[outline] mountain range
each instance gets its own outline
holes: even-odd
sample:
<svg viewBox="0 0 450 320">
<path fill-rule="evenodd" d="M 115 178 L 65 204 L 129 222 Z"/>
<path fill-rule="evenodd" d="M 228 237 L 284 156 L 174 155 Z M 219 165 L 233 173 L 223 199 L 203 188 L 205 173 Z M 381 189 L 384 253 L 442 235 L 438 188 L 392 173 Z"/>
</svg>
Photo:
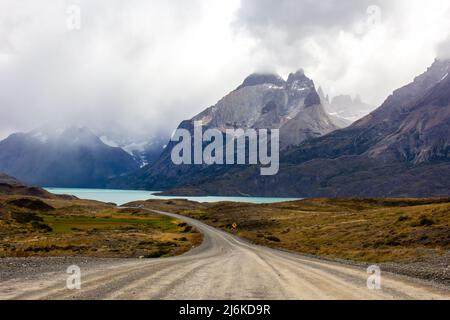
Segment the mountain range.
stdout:
<svg viewBox="0 0 450 320">
<path fill-rule="evenodd" d="M 322 136 L 345 126 L 341 119 L 329 115 L 325 110 L 321 102 L 313 81 L 306 76 L 303 70 L 299 70 L 290 74 L 286 80 L 275 74 L 253 74 L 247 77 L 238 87 L 223 98 L 215 105 L 208 108 L 191 119 L 182 122 L 179 127 L 188 130 L 193 134 L 194 122 L 201 122 L 205 130 L 211 128 L 217 129 L 224 133 L 227 129 L 280 129 L 280 145 L 282 150 L 299 144 L 306 140 Z M 194 180 L 201 180 L 222 174 L 238 167 L 232 166 L 205 166 L 174 165 L 171 160 L 171 153 L 174 143 L 169 143 L 159 159 L 154 164 L 143 168 L 137 172 L 127 176 L 116 179 L 111 183 L 109 187 L 122 188 L 132 187 L 159 190 L 170 188 L 181 183 L 190 183 Z"/>
<path fill-rule="evenodd" d="M 70 127 L 65 129 L 35 130 L 28 133 L 17 133 L 11 135 L 0 143 L 0 172 L 13 176 L 26 183 L 39 186 L 58 187 L 100 187 L 109 179 L 135 170 L 140 167 L 133 157 L 122 149 L 117 147 L 112 147 L 105 144 L 86 127 Z"/>
<path fill-rule="evenodd" d="M 169 138 L 169 134 L 161 133 L 150 135 L 146 133 L 133 133 L 125 127 L 115 124 L 107 128 L 95 129 L 91 129 L 94 134 L 105 144 L 111 147 L 120 148 L 132 156 L 139 166 L 139 167 L 143 167 L 154 162 L 161 154 Z"/>
<path fill-rule="evenodd" d="M 354 98 L 350 95 L 338 95 L 330 99 L 328 95 L 325 94 L 323 90 L 319 86 L 318 93 L 321 99 L 322 104 L 327 112 L 331 115 L 340 118 L 344 121 L 348 123 L 348 125 L 362 118 L 372 112 L 376 107 L 366 103 L 362 101 L 361 97 L 358 95 Z"/>
<path fill-rule="evenodd" d="M 132 185 L 151 189 L 158 186 L 164 189 L 166 194 L 175 195 L 248 195 L 271 196 L 320 197 L 337 197 L 344 196 L 375 197 L 446 196 L 450 195 L 450 106 L 450 60 L 436 60 L 430 68 L 411 83 L 395 91 L 379 108 L 350 126 L 319 137 L 307 139 L 302 142 L 286 143 L 281 155 L 281 167 L 278 175 L 270 177 L 260 176 L 256 166 L 209 166 L 193 169 L 168 164 L 167 153 L 153 165 L 145 168 L 127 182 Z M 318 106 L 323 111 L 317 92 L 311 89 L 310 95 L 304 98 L 303 109 L 308 105 Z M 268 82 L 267 77 L 263 80 L 246 81 L 239 89 L 246 88 L 249 83 L 257 89 L 261 81 Z M 276 79 L 277 83 L 263 84 L 269 87 L 282 85 L 281 79 Z M 237 103 L 229 106 L 226 114 L 234 111 L 233 106 L 238 110 Z M 222 124 L 213 120 L 209 120 L 215 125 Z M 158 179 L 166 179 L 162 184 Z M 212 114 L 213 109 L 204 115 Z M 240 124 L 247 124 L 241 120 Z"/>
<path fill-rule="evenodd" d="M 437 59 L 426 71 L 409 84 L 395 91 L 375 110 L 358 97 L 340 96 L 329 99 L 302 70 L 290 74 L 286 80 L 275 74 L 251 74 L 240 85 L 215 104 L 192 118 L 181 123 L 178 127 L 193 132 L 194 123 L 200 121 L 205 129 L 214 128 L 224 133 L 228 129 L 280 129 L 280 170 L 276 176 L 260 176 L 259 167 L 248 165 L 174 165 L 171 160 L 171 152 L 176 142 L 167 142 L 164 136 L 150 138 L 129 136 L 123 130 L 113 129 L 94 132 L 85 127 L 71 127 L 62 129 L 42 128 L 26 133 L 15 133 L 0 142 L 0 171 L 31 185 L 59 187 L 102 187 L 132 189 L 161 190 L 168 195 L 240 195 L 304 197 L 395 197 L 450 196 L 450 88 L 450 60 Z M 359 120 L 353 121 L 364 114 Z"/>
</svg>

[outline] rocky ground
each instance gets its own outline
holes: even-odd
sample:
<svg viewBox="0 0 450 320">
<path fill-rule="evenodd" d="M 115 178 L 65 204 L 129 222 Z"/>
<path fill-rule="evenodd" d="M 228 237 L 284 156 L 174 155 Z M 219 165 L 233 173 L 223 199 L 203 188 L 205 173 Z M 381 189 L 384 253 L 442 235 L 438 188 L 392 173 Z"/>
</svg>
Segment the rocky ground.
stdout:
<svg viewBox="0 0 450 320">
<path fill-rule="evenodd" d="M 68 267 L 74 265 L 78 266 L 82 269 L 103 266 L 107 266 L 113 264 L 118 264 L 128 262 L 134 259 L 111 259 L 103 258 L 81 257 L 29 257 L 25 258 L 0 258 L 0 281 L 5 281 L 18 278 L 31 279 L 43 273 L 55 272 L 66 273 Z"/>
</svg>

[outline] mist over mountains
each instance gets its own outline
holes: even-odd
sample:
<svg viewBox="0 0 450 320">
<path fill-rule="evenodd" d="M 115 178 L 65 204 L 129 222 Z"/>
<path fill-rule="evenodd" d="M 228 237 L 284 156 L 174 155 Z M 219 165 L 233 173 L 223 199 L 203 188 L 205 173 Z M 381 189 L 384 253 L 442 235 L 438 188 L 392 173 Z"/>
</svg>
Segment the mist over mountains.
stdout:
<svg viewBox="0 0 450 320">
<path fill-rule="evenodd" d="M 17 133 L 11 135 L 0 143 L 0 172 L 6 173 L 17 178 L 22 181 L 32 185 L 58 187 L 102 187 L 108 179 L 136 170 L 139 166 L 135 159 L 121 148 L 109 146 L 103 143 L 101 139 L 92 133 L 87 127 L 70 127 L 65 129 L 55 130 L 34 130 L 28 133 Z"/>
<path fill-rule="evenodd" d="M 183 170 L 179 168 L 161 169 L 161 162 L 157 161 L 154 166 L 141 173 L 144 178 L 144 183 L 137 186 L 153 185 L 152 177 L 159 172 L 171 178 L 166 186 L 166 194 L 237 195 L 329 197 L 353 196 L 370 197 L 390 196 L 397 197 L 448 196 L 450 188 L 448 177 L 450 173 L 450 79 L 448 75 L 450 68 L 450 60 L 441 60 L 437 59 L 426 72 L 415 78 L 413 82 L 395 91 L 378 109 L 346 128 L 334 131 L 321 137 L 306 140 L 298 145 L 291 145 L 282 153 L 280 173 L 273 177 L 261 177 L 253 166 L 218 170 L 211 166 L 201 171 Z"/>
<path fill-rule="evenodd" d="M 67 29 L 69 2 L 41 0 L 38 4 L 28 0 L 26 6 L 15 0 L 2 0 L 0 8 L 0 140 L 15 132 L 28 132 L 45 123 L 53 123 L 61 126 L 82 125 L 96 132 L 98 128 L 119 125 L 130 131 L 139 131 L 151 137 L 164 130 L 167 135 L 184 119 L 188 119 L 216 101 L 251 72 L 276 72 L 286 78 L 289 73 L 300 67 L 331 96 L 342 94 L 361 95 L 363 101 L 377 107 L 392 90 L 408 82 L 430 64 L 438 53 L 446 51 L 443 43 L 450 29 L 448 0 L 434 0 L 432 5 L 419 0 L 375 1 L 358 0 L 314 2 L 307 0 L 256 1 L 217 1 L 199 0 L 192 3 L 140 0 L 127 3 L 117 0 L 102 2 L 80 0 L 76 3 L 82 10 L 81 28 L 77 30 Z M 368 6 L 379 6 L 379 15 L 368 13 Z"/>
<path fill-rule="evenodd" d="M 163 134 L 152 136 L 130 132 L 113 121 L 110 127 L 96 126 L 92 129 L 85 126 L 68 126 L 46 125 L 26 133 L 15 133 L 0 142 L 0 171 L 16 177 L 27 183 L 41 186 L 62 187 L 92 187 L 147 188 L 158 189 L 174 186 L 163 174 L 176 170 L 170 160 L 170 152 L 174 144 L 170 144 L 168 136 Z M 227 95 L 214 106 L 208 108 L 190 120 L 179 125 L 192 131 L 194 121 L 202 121 L 205 128 L 216 128 L 221 130 L 241 128 L 246 129 L 280 129 L 282 150 L 306 140 L 321 136 L 348 125 L 344 118 L 327 113 L 311 79 L 305 76 L 303 69 L 291 74 L 286 80 L 275 74 L 254 73 L 248 76 L 241 85 Z M 130 180 L 140 181 L 139 174 L 151 170 L 153 178 L 158 182 L 152 185 L 142 181 L 137 185 Z M 188 171 L 204 171 L 197 168 L 189 168 Z M 152 167 L 158 161 L 159 166 Z"/>
<path fill-rule="evenodd" d="M 182 122 L 178 127 L 189 130 L 193 134 L 194 122 L 201 122 L 205 129 L 217 129 L 224 133 L 228 129 L 280 129 L 280 146 L 283 151 L 290 146 L 297 145 L 306 140 L 322 136 L 342 127 L 341 120 L 328 114 L 323 107 L 313 81 L 306 76 L 303 70 L 299 70 L 290 74 L 286 80 L 275 74 L 252 74 L 244 79 L 243 83 L 223 98 L 215 105 L 208 108 L 191 119 Z M 160 158 L 153 164 L 145 167 L 135 173 L 114 180 L 109 187 L 129 187 L 159 190 L 169 188 L 183 181 L 189 183 L 235 169 L 235 166 L 207 165 L 202 166 L 180 165 L 174 165 L 171 160 L 171 152 L 176 143 L 170 142 Z"/>
<path fill-rule="evenodd" d="M 345 123 L 350 124 L 358 120 L 367 115 L 377 107 L 368 104 L 362 101 L 361 97 L 358 95 L 354 98 L 350 95 L 338 95 L 332 98 L 331 98 L 323 92 L 322 88 L 318 88 L 318 93 L 321 99 L 323 105 L 326 111 L 331 115 L 341 119 Z"/>
<path fill-rule="evenodd" d="M 147 140 L 126 135 L 124 131 L 114 129 L 95 132 L 85 127 L 43 128 L 26 133 L 17 133 L 0 142 L 0 171 L 33 185 L 64 187 L 102 187 L 132 189 L 163 190 L 168 195 L 247 195 L 303 197 L 374 196 L 446 196 L 450 188 L 448 180 L 450 152 L 450 96 L 450 60 L 438 59 L 424 73 L 416 77 L 413 82 L 395 91 L 374 111 L 359 99 L 344 95 L 329 99 L 302 70 L 290 74 L 286 80 L 273 73 L 256 73 L 249 76 L 236 88 L 212 106 L 190 119 L 182 122 L 179 127 L 193 132 L 194 122 L 202 122 L 205 129 L 214 128 L 224 132 L 228 129 L 280 129 L 281 165 L 279 173 L 272 177 L 261 177 L 256 167 L 236 165 L 174 165 L 171 160 L 171 151 L 175 144 L 163 136 L 151 137 Z M 352 124 L 351 117 L 359 113 L 366 115 Z"/>
</svg>

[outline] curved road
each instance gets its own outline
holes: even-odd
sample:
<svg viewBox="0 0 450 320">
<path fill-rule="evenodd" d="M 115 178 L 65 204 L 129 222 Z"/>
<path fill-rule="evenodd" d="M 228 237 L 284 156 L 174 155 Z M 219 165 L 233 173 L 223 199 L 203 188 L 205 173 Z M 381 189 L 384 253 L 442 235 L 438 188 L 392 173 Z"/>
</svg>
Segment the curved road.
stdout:
<svg viewBox="0 0 450 320">
<path fill-rule="evenodd" d="M 236 299 L 450 299 L 450 293 L 433 287 L 421 282 L 398 276 L 382 274 L 382 290 L 369 290 L 366 285 L 368 275 L 365 270 L 354 267 L 307 257 L 250 244 L 236 237 L 192 219 L 170 213 L 158 212 L 184 221 L 194 226 L 204 234 L 204 241 L 200 246 L 181 256 L 170 258 L 146 260 L 118 260 L 112 263 L 99 263 L 82 269 L 82 286 L 80 290 L 66 290 L 66 270 L 46 272 L 25 278 L 11 279 L 0 283 L 0 299 Z"/>
</svg>

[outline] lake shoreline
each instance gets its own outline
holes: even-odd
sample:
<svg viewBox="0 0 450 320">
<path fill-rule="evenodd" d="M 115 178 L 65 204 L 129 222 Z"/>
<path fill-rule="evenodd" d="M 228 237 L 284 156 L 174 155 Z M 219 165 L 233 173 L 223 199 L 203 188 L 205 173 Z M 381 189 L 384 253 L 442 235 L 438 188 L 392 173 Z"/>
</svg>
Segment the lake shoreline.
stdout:
<svg viewBox="0 0 450 320">
<path fill-rule="evenodd" d="M 161 200 L 184 199 L 201 203 L 230 202 L 261 204 L 279 203 L 290 201 L 304 200 L 301 198 L 288 198 L 266 197 L 224 196 L 168 196 L 160 195 L 161 191 L 130 190 L 110 189 L 69 188 L 56 188 L 46 187 L 45 190 L 53 194 L 60 195 L 68 195 L 75 196 L 81 199 L 91 200 L 109 203 L 114 203 L 120 206 L 127 203 L 135 201 L 156 200 Z"/>
</svg>

